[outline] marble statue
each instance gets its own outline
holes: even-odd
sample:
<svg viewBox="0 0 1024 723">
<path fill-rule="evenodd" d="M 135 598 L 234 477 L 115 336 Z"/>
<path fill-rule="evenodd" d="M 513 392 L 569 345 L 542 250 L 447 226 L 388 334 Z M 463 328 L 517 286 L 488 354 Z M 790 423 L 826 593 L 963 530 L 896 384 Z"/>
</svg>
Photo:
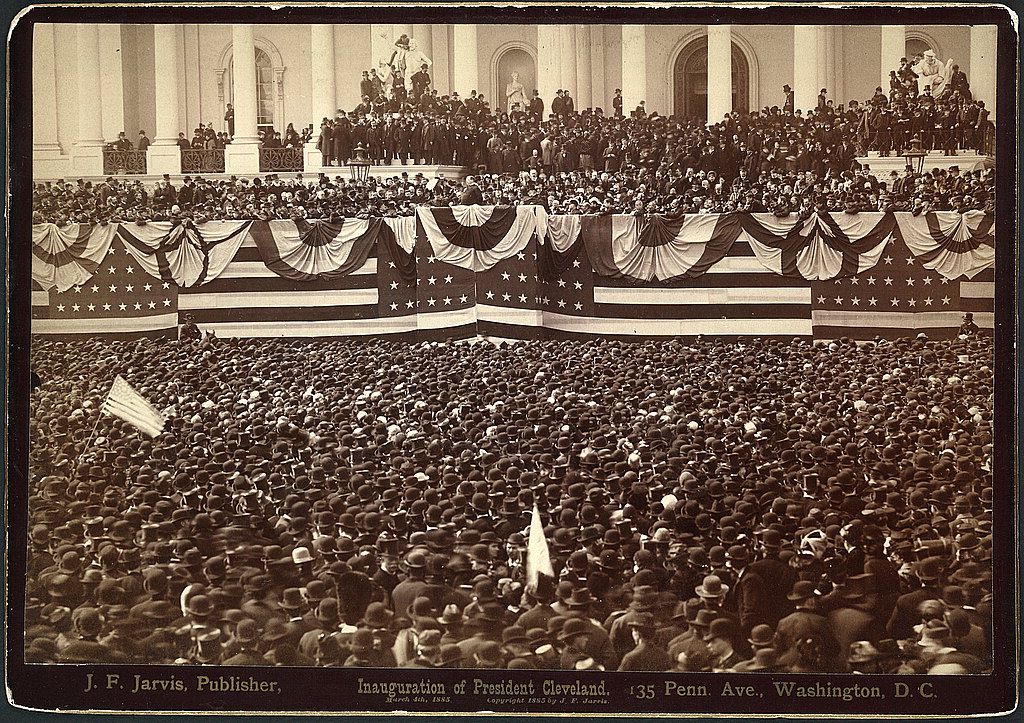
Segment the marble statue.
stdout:
<svg viewBox="0 0 1024 723">
<path fill-rule="evenodd" d="M 513 72 L 506 87 L 507 109 L 509 113 L 516 111 L 525 111 L 527 102 L 524 87 L 520 81 L 518 72 Z"/>
</svg>

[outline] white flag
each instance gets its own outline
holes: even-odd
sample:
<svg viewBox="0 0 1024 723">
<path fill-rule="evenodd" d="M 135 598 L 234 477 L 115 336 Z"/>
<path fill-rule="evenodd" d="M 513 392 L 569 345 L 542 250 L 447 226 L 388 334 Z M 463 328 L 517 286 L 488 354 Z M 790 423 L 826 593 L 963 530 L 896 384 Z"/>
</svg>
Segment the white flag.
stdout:
<svg viewBox="0 0 1024 723">
<path fill-rule="evenodd" d="M 108 395 L 101 408 L 101 412 L 107 413 L 120 418 L 151 437 L 155 437 L 162 433 L 165 422 L 164 416 L 151 404 L 130 386 L 131 385 L 118 374 Z"/>
<path fill-rule="evenodd" d="M 550 553 L 541 522 L 539 511 L 535 503 L 530 525 L 526 565 L 527 590 L 536 590 L 541 573 L 554 579 L 554 573 L 550 557 Z"/>
</svg>

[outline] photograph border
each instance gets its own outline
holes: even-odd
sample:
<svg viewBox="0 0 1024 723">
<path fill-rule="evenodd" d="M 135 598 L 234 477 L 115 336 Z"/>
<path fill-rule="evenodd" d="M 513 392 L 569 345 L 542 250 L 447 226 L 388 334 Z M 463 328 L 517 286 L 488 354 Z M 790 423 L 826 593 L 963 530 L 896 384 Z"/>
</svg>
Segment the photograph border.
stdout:
<svg viewBox="0 0 1024 723">
<path fill-rule="evenodd" d="M 709 673 L 688 675 L 688 682 L 707 685 L 714 691 L 709 698 L 636 697 L 635 686 L 658 685 L 669 673 L 574 673 L 567 671 L 371 669 L 374 681 L 382 683 L 425 680 L 445 683 L 447 693 L 426 703 L 393 702 L 382 696 L 357 694 L 357 680 L 367 669 L 25 664 L 24 659 L 24 607 L 27 525 L 31 250 L 13 241 L 8 246 L 8 356 L 6 681 L 8 701 L 23 709 L 95 712 L 211 712 L 372 715 L 394 713 L 471 715 L 489 709 L 501 716 L 582 714 L 606 717 L 687 715 L 952 717 L 994 715 L 1017 710 L 1020 678 L 1019 505 L 1016 471 L 1016 303 L 1018 216 L 1018 19 L 1009 7 L 995 4 L 921 5 L 850 3 L 810 7 L 794 3 L 703 5 L 650 3 L 642 5 L 515 3 L 409 3 L 402 4 L 334 3 L 295 6 L 200 4 L 34 6 L 19 13 L 9 35 L 8 56 L 8 238 L 16 240 L 31 236 L 32 146 L 31 109 L 32 26 L 40 22 L 306 23 L 320 21 L 360 23 L 401 19 L 404 23 L 438 21 L 438 13 L 456 13 L 460 22 L 519 24 L 543 23 L 682 24 L 717 22 L 769 25 L 820 24 L 998 24 L 997 95 L 997 207 L 995 331 L 995 383 L 992 479 L 1013 481 L 1011 494 L 1004 497 L 1007 482 L 1000 482 L 993 511 L 993 587 L 1004 596 L 993 609 L 993 674 L 984 676 L 920 676 Z M 549 679 L 561 684 L 606 682 L 605 704 L 575 701 L 529 713 L 483 704 L 481 698 L 453 693 L 459 682 L 476 677 L 492 682 Z M 756 696 L 774 680 L 813 684 L 816 679 L 827 685 L 877 685 L 889 692 L 884 700 L 788 699 L 784 710 L 777 699 Z M 180 679 L 193 690 L 187 695 L 170 691 L 133 696 L 114 686 L 85 693 L 85 675 L 104 681 L 109 673 L 126 682 L 141 668 L 147 678 Z M 238 690 L 203 697 L 193 692 L 199 674 L 276 682 L 280 693 L 257 696 Z M 756 685 L 755 696 L 747 700 L 720 694 L 725 683 L 741 687 Z M 900 699 L 893 693 L 897 681 L 917 690 Z"/>
</svg>

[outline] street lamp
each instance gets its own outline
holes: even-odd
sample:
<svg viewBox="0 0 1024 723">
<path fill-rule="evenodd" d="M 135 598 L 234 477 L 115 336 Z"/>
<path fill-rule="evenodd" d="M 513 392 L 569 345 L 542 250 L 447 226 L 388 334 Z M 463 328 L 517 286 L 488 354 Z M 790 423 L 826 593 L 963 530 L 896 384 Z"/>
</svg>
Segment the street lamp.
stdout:
<svg viewBox="0 0 1024 723">
<path fill-rule="evenodd" d="M 364 181 L 368 178 L 371 161 L 368 159 L 366 149 L 360 142 L 354 149 L 354 157 L 346 164 L 350 167 L 351 180 Z"/>
<path fill-rule="evenodd" d="M 921 175 L 923 170 L 924 160 L 927 153 L 922 147 L 922 142 L 918 135 L 914 135 L 909 142 L 908 146 L 903 154 L 907 165 L 911 167 L 913 171 L 916 175 Z"/>
</svg>

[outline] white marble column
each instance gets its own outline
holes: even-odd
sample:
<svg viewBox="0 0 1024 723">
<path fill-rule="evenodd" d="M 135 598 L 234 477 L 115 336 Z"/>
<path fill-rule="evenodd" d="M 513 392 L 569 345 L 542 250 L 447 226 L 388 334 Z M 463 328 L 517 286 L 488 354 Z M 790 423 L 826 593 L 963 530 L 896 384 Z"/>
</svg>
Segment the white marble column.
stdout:
<svg viewBox="0 0 1024 723">
<path fill-rule="evenodd" d="M 731 25 L 716 24 L 707 26 L 708 36 L 707 63 L 708 73 L 707 83 L 708 95 L 708 124 L 714 124 L 721 122 L 724 116 L 732 111 L 732 97 L 733 87 L 731 53 Z"/>
<path fill-rule="evenodd" d="M 831 25 L 822 27 L 824 51 L 824 63 L 821 67 L 823 74 L 819 88 L 827 88 L 826 100 L 842 103 L 841 98 L 837 94 L 837 87 L 836 48 L 835 42 L 836 34 L 836 27 Z"/>
<path fill-rule="evenodd" d="M 156 122 L 153 146 L 177 145 L 178 132 L 182 131 L 179 115 L 177 57 L 177 25 L 169 24 L 159 24 L 154 26 L 154 65 L 156 69 L 154 76 L 154 83 L 156 107 Z"/>
<path fill-rule="evenodd" d="M 234 24 L 232 28 L 232 83 L 235 117 L 235 134 L 233 140 L 226 148 L 225 160 L 226 172 L 234 174 L 254 174 L 259 172 L 259 143 L 257 133 L 257 121 L 255 54 L 253 27 L 248 24 Z"/>
<path fill-rule="evenodd" d="M 537 88 L 544 103 L 544 119 L 550 114 L 552 102 L 556 96 L 556 92 L 560 87 L 560 70 L 559 63 L 560 49 L 557 26 L 551 25 L 537 25 L 537 46 L 538 50 L 537 73 Z"/>
<path fill-rule="evenodd" d="M 35 24 L 32 46 L 33 50 L 32 78 L 33 82 L 33 113 L 32 118 L 34 154 L 49 155 L 60 155 L 61 149 L 58 141 L 57 122 L 54 31 L 54 25 L 50 23 Z"/>
<path fill-rule="evenodd" d="M 78 67 L 77 81 L 78 116 L 79 124 L 77 138 L 77 143 L 82 146 L 102 146 L 103 142 L 101 112 L 96 97 L 100 84 L 99 43 L 98 26 L 94 24 L 78 24 L 76 31 Z"/>
<path fill-rule="evenodd" d="M 986 108 L 990 111 L 989 120 L 994 122 L 996 114 L 996 88 L 997 78 L 996 69 L 998 30 L 996 25 L 976 25 L 971 27 L 970 36 L 970 48 L 969 83 L 973 97 L 984 102 Z"/>
<path fill-rule="evenodd" d="M 795 109 L 806 111 L 816 106 L 818 93 L 821 87 L 819 83 L 823 73 L 818 63 L 824 62 L 823 35 L 821 26 L 794 25 L 794 77 L 792 85 L 794 96 Z"/>
<path fill-rule="evenodd" d="M 451 87 L 451 71 L 449 61 L 448 25 L 441 24 L 429 26 L 431 31 L 431 39 L 433 54 L 430 56 L 432 60 L 431 72 L 432 84 L 437 90 L 439 95 L 449 94 Z"/>
<path fill-rule="evenodd" d="M 641 100 L 646 100 L 647 90 L 646 43 L 646 28 L 641 25 L 622 25 L 622 82 L 621 87 L 623 98 L 623 114 L 628 118 L 638 105 Z M 653 110 L 648 108 L 648 113 Z"/>
<path fill-rule="evenodd" d="M 454 29 L 454 61 L 452 90 L 459 93 L 460 98 L 464 99 L 470 96 L 471 90 L 479 90 L 478 45 L 477 26 L 473 24 L 455 24 Z"/>
<path fill-rule="evenodd" d="M 576 39 L 575 26 L 569 25 L 559 25 L 558 29 L 560 45 L 561 67 L 561 87 L 569 92 L 574 101 L 574 107 L 578 110 L 581 106 L 578 98 L 576 53 Z"/>
<path fill-rule="evenodd" d="M 849 100 L 846 88 L 846 74 L 843 68 L 843 59 L 846 55 L 845 46 L 845 25 L 832 26 L 833 57 L 834 56 L 832 83 L 835 87 L 829 87 L 829 96 L 834 102 L 837 110 Z"/>
<path fill-rule="evenodd" d="M 83 175 L 101 175 L 103 170 L 102 157 L 102 149 L 104 144 L 101 109 L 97 97 L 101 83 L 99 40 L 98 26 L 94 24 L 76 24 L 78 128 L 74 156 L 74 170 Z"/>
<path fill-rule="evenodd" d="M 906 29 L 904 25 L 882 25 L 881 30 L 880 70 L 878 83 L 882 88 L 884 93 L 889 94 L 889 75 L 892 70 L 899 70 L 900 59 L 906 55 Z"/>
<path fill-rule="evenodd" d="M 120 132 L 125 131 L 123 81 L 121 43 L 121 24 L 100 24 L 99 29 L 101 84 L 99 91 L 103 133 L 104 139 L 114 140 Z"/>
<path fill-rule="evenodd" d="M 587 25 L 580 25 L 575 27 L 577 93 L 575 97 L 575 105 L 577 110 L 594 107 L 592 85 L 591 28 Z"/>
<path fill-rule="evenodd" d="M 337 107 L 337 93 L 336 95 L 334 25 L 311 25 L 311 89 L 313 106 L 310 120 L 313 124 L 314 132 L 319 132 L 320 124 L 324 117 L 333 118 Z"/>
<path fill-rule="evenodd" d="M 178 74 L 179 25 L 169 24 L 158 24 L 153 26 L 154 38 L 154 82 L 156 114 L 155 134 L 148 155 L 148 172 L 153 173 L 167 173 L 176 174 L 180 172 L 180 150 L 177 145 L 178 133 L 184 130 L 188 135 L 188 130 L 182 127 L 179 109 Z"/>
<path fill-rule="evenodd" d="M 608 92 L 606 80 L 604 41 L 604 35 L 605 29 L 603 25 L 598 24 L 591 26 L 592 91 L 592 99 L 595 108 L 600 107 L 606 115 L 612 115 L 611 96 Z"/>
<path fill-rule="evenodd" d="M 415 24 L 413 27 L 412 37 L 416 42 L 417 48 L 434 63 L 432 35 L 432 26 L 428 24 Z M 433 64 L 430 68 L 431 75 L 433 75 Z"/>
</svg>

